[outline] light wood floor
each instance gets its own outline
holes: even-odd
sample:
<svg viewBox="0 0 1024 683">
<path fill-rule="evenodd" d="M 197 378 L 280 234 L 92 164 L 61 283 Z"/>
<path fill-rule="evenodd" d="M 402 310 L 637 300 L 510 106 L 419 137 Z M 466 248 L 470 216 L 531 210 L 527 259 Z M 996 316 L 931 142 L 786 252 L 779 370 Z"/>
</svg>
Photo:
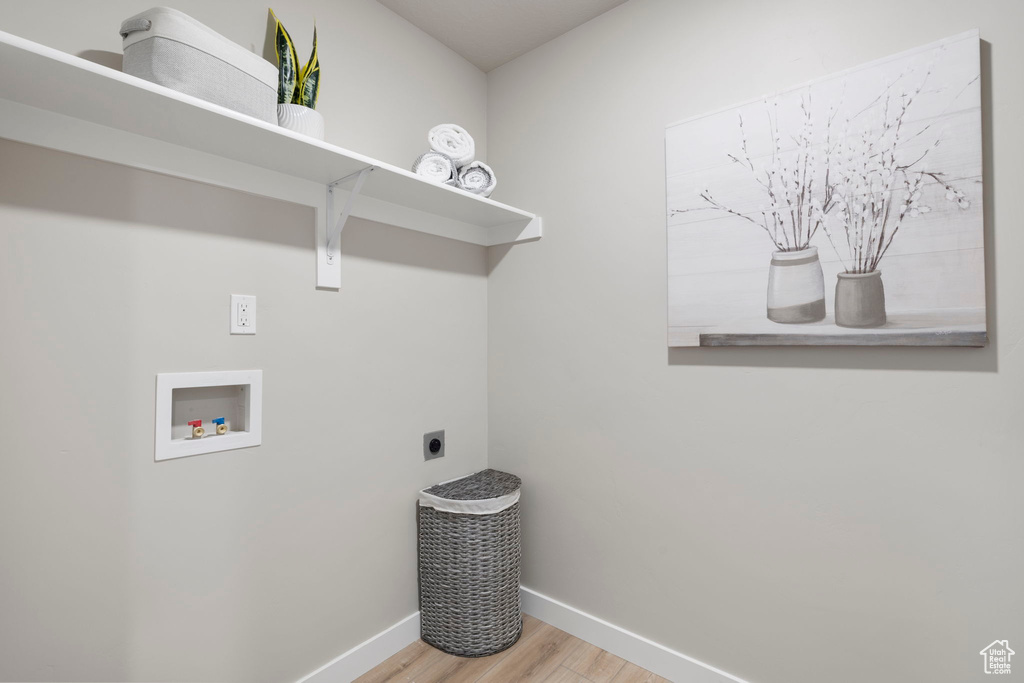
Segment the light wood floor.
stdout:
<svg viewBox="0 0 1024 683">
<path fill-rule="evenodd" d="M 355 683 L 408 682 L 413 683 L 468 683 L 472 682 L 505 683 L 528 681 L 551 683 L 670 683 L 669 681 L 532 617 L 524 614 L 524 629 L 520 640 L 506 651 L 484 658 L 462 658 L 446 654 L 418 640 L 358 679 Z"/>
</svg>

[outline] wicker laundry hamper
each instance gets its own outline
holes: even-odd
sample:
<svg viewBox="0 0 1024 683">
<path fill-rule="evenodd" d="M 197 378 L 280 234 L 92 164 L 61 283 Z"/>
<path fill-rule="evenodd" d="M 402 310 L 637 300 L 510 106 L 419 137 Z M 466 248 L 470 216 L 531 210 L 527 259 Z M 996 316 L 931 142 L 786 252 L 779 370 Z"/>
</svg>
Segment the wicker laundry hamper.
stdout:
<svg viewBox="0 0 1024 683">
<path fill-rule="evenodd" d="M 521 538 L 519 507 L 520 479 L 513 475 L 489 469 L 459 479 L 439 484 L 420 492 L 418 511 L 419 581 L 422 640 L 449 654 L 468 657 L 480 657 L 506 650 L 519 639 L 522 629 L 520 592 Z"/>
</svg>

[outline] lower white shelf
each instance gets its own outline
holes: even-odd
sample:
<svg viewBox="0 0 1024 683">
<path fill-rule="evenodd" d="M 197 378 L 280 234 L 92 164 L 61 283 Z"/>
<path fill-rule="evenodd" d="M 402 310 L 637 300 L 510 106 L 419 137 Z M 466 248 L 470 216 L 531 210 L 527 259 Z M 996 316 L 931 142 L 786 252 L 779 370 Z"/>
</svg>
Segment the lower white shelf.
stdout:
<svg viewBox="0 0 1024 683">
<path fill-rule="evenodd" d="M 162 373 L 157 375 L 155 442 L 155 457 L 157 461 L 256 446 L 261 444 L 262 420 L 262 371 L 258 370 L 175 373 Z"/>
</svg>

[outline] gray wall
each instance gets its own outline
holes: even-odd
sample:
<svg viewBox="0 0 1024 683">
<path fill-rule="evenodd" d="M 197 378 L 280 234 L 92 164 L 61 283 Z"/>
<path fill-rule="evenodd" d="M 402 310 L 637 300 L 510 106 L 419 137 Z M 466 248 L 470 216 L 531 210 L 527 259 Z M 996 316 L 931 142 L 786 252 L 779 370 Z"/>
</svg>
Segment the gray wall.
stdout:
<svg viewBox="0 0 1024 683">
<path fill-rule="evenodd" d="M 546 236 L 537 244 L 492 250 L 489 286 L 490 464 L 524 476 L 525 585 L 756 683 L 940 683 L 984 680 L 979 651 L 997 637 L 1024 644 L 1022 457 L 1024 438 L 1024 271 L 1019 266 L 1024 247 L 1017 197 L 1021 185 L 1024 5 L 1016 0 L 864 2 L 805 0 L 701 2 L 634 0 L 489 74 L 489 161 L 501 176 L 502 199 L 544 215 Z M 985 349 L 666 349 L 664 126 L 670 123 L 977 27 L 986 43 L 984 55 L 985 167 L 991 346 Z"/>
<path fill-rule="evenodd" d="M 0 680 L 167 680 L 278 681 L 296 679 L 416 609 L 411 495 L 424 484 L 492 464 L 524 475 L 526 585 L 757 683 L 981 681 L 979 649 L 998 637 L 1024 643 L 1020 483 L 1024 278 L 1015 194 L 1022 181 L 1022 5 L 1012 0 L 881 3 L 635 0 L 485 76 L 371 0 L 291 2 L 275 9 L 304 46 L 315 14 L 320 30 L 328 140 L 403 166 L 422 151 L 428 126 L 455 119 L 473 131 L 501 177 L 500 200 L 542 213 L 548 236 L 533 245 L 484 249 L 354 220 L 343 237 L 343 291 L 315 291 L 311 214 L 294 206 L 0 141 Z M 665 349 L 664 124 L 978 26 L 985 41 L 986 198 L 991 346 L 985 350 Z M 161 371 L 250 368 L 265 369 L 264 446 L 155 464 L 152 460 L 154 374 Z M 118 51 L 117 23 L 150 3 L 1 2 L 4 30 L 103 61 Z M 176 6 L 259 52 L 266 27 L 263 4 L 182 0 Z M 258 295 L 259 333 L 253 338 L 227 336 L 227 296 L 232 292 Z M 422 431 L 448 428 L 447 458 L 423 465 L 418 450 Z"/>
<path fill-rule="evenodd" d="M 308 209 L 0 140 L 0 680 L 292 681 L 417 610 L 413 499 L 419 487 L 483 467 L 486 459 L 486 256 L 483 248 L 355 220 L 342 236 L 342 292 L 316 291 L 312 212 Z M 316 15 L 321 43 L 328 140 L 406 167 L 425 147 L 426 130 L 442 120 L 458 120 L 485 143 L 485 75 L 372 0 L 322 1 L 275 7 L 305 53 Z M 265 435 L 261 448 L 153 463 L 153 427 L 156 372 L 263 368 Z M 2 29 L 74 53 L 90 50 L 119 52 L 118 23 L 153 2 L 67 2 L 2 2 Z M 267 21 L 263 3 L 179 0 L 174 5 L 260 52 Z M 258 296 L 258 335 L 228 336 L 229 293 Z M 447 428 L 446 459 L 422 463 L 422 432 Z"/>
</svg>

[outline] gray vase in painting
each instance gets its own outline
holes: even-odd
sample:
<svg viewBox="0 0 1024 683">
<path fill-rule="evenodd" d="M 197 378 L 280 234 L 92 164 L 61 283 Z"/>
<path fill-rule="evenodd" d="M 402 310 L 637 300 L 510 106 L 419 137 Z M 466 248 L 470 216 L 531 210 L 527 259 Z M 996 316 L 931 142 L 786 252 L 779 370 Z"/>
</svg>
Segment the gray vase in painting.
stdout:
<svg viewBox="0 0 1024 683">
<path fill-rule="evenodd" d="M 839 273 L 836 287 L 835 302 L 835 321 L 838 326 L 858 328 L 878 327 L 886 323 L 885 296 L 880 269 L 865 273 Z"/>
<path fill-rule="evenodd" d="M 826 316 L 823 274 L 818 255 L 817 247 L 812 246 L 798 251 L 777 251 L 773 253 L 769 274 L 767 297 L 767 317 L 774 322 L 788 324 L 811 323 L 823 320 Z"/>
</svg>

